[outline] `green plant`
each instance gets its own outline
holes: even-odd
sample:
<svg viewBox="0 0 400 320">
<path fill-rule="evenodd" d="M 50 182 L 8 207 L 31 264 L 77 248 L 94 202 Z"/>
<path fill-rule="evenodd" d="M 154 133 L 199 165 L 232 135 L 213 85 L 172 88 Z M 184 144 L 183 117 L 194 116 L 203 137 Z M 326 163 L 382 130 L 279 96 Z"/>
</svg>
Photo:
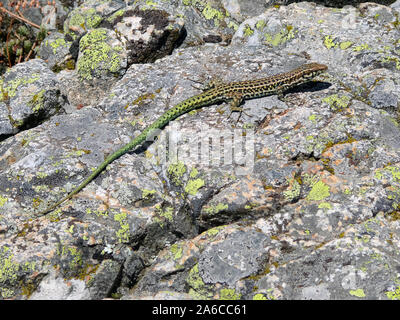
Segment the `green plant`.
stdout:
<svg viewBox="0 0 400 320">
<path fill-rule="evenodd" d="M 40 9 L 40 4 L 39 0 L 17 0 L 8 0 L 7 6 L 4 6 L 0 1 L 0 74 L 4 73 L 6 67 L 10 67 L 21 62 L 27 61 L 35 56 L 35 49 L 45 37 L 47 34 L 46 30 L 45 30 L 25 17 L 24 12 L 26 9 L 35 7 Z M 49 0 L 48 5 L 55 5 L 55 0 L 51 3 Z M 35 33 L 32 28 L 38 29 L 39 31 Z"/>
</svg>

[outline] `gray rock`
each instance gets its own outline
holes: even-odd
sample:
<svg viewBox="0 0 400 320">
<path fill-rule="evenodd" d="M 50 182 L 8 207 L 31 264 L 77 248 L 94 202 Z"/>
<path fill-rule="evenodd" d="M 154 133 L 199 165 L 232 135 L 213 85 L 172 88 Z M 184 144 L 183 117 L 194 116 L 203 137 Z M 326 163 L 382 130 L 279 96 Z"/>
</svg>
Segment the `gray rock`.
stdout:
<svg viewBox="0 0 400 320">
<path fill-rule="evenodd" d="M 129 299 L 399 299 L 399 277 L 400 134 L 395 98 L 399 96 L 396 15 L 393 9 L 372 3 L 336 10 L 308 3 L 298 3 L 269 9 L 254 18 L 251 10 L 238 0 L 239 10 L 231 2 L 225 6 L 238 17 L 212 16 L 212 6 L 197 2 L 179 7 L 175 1 L 164 9 L 175 17 L 174 6 L 192 14 L 184 17 L 188 39 L 200 39 L 211 30 L 225 30 L 220 37 L 232 31 L 223 24 L 235 19 L 244 21 L 233 38 L 233 44 L 225 47 L 213 44 L 180 48 L 152 63 L 133 64 L 123 73 L 121 63 L 115 75 L 100 64 L 98 77 L 83 85 L 77 72 L 64 70 L 55 76 L 64 91 L 76 99 L 66 114 L 55 115 L 41 125 L 16 133 L 3 126 L 6 137 L 0 144 L 0 297 L 5 298 L 47 298 L 51 295 L 62 298 L 101 299 L 112 296 Z M 228 103 L 207 106 L 179 117 L 161 130 L 157 140 L 121 156 L 79 193 L 45 217 L 36 218 L 34 214 L 75 188 L 108 155 L 128 142 L 172 106 L 200 92 L 191 81 L 201 82 L 217 77 L 225 81 L 256 79 L 290 70 L 312 60 L 329 65 L 328 74 L 315 81 L 290 89 L 281 101 L 274 96 L 244 101 L 242 117 L 231 116 Z M 94 6 L 106 19 L 117 13 L 117 4 L 86 2 L 87 8 Z M 86 99 L 93 105 L 76 107 Z M 103 30 L 100 24 L 87 31 Z M 2 112 L 0 120 L 7 119 L 7 113 Z M 111 35 L 107 41 L 117 39 Z"/>
<path fill-rule="evenodd" d="M 2 88 L 2 95 L 0 98 L 1 116 L 1 120 L 4 124 L 1 129 L 2 135 L 6 135 L 17 132 L 24 129 L 36 126 L 44 120 L 56 114 L 64 111 L 63 109 L 67 102 L 65 98 L 61 93 L 58 82 L 54 73 L 49 70 L 43 60 L 35 59 L 24 63 L 20 63 L 7 71 L 0 80 L 0 85 Z"/>
</svg>

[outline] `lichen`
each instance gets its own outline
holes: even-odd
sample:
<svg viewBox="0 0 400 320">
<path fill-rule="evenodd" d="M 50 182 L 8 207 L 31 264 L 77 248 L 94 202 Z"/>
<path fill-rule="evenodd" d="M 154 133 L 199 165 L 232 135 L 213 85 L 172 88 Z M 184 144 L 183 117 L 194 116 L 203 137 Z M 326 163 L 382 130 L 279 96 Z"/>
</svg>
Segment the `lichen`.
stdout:
<svg viewBox="0 0 400 320">
<path fill-rule="evenodd" d="M 334 43 L 334 39 L 329 35 L 328 35 L 324 37 L 324 44 L 327 49 L 330 49 L 338 45 Z"/>
<path fill-rule="evenodd" d="M 330 187 L 324 183 L 320 180 L 312 185 L 312 187 L 309 193 L 306 198 L 307 200 L 312 201 L 319 201 L 324 199 L 330 196 Z"/>
<path fill-rule="evenodd" d="M 193 297 L 195 299 L 211 299 L 213 295 L 208 285 L 205 284 L 199 273 L 198 267 L 198 263 L 192 267 L 193 268 L 189 271 L 187 279 L 186 277 L 186 282 L 190 288 L 189 291 L 189 295 Z"/>
<path fill-rule="evenodd" d="M 0 98 L 0 102 L 11 98 L 16 96 L 18 90 L 20 86 L 26 86 L 35 82 L 40 79 L 40 75 L 34 72 L 31 76 L 23 77 L 11 80 L 6 82 L 7 86 L 6 84 L 5 86 L 3 80 L 0 80 L 0 87 L 1 93 Z"/>
<path fill-rule="evenodd" d="M 343 41 L 345 42 L 341 42 L 339 45 L 339 48 L 343 50 L 346 50 L 347 49 L 353 45 L 353 42 L 349 41 Z"/>
<path fill-rule="evenodd" d="M 194 180 L 189 180 L 184 189 L 186 193 L 187 193 L 194 196 L 195 195 L 196 195 L 199 189 L 205 185 L 205 183 L 203 179 L 199 178 Z"/>
<path fill-rule="evenodd" d="M 224 16 L 221 12 L 216 9 L 212 8 L 209 4 L 207 4 L 202 11 L 203 16 L 208 20 L 213 20 L 214 24 L 218 27 L 220 23 L 224 18 Z"/>
<path fill-rule="evenodd" d="M 328 104 L 333 111 L 341 111 L 348 107 L 349 106 L 350 98 L 347 96 L 343 96 L 345 95 L 340 96 L 336 94 L 331 95 L 321 100 L 324 102 Z"/>
<path fill-rule="evenodd" d="M 253 300 L 268 300 L 267 296 L 266 298 L 264 294 L 260 293 L 257 293 L 259 294 L 255 294 L 253 297 Z"/>
<path fill-rule="evenodd" d="M 181 180 L 181 179 L 186 171 L 186 167 L 184 163 L 180 161 L 178 161 L 178 162 L 170 164 L 167 170 L 168 173 L 174 183 L 178 186 L 183 184 Z"/>
<path fill-rule="evenodd" d="M 388 298 L 388 299 L 395 300 L 400 300 L 400 286 L 398 286 L 395 290 L 391 291 L 389 291 L 385 292 L 385 293 Z"/>
<path fill-rule="evenodd" d="M 204 212 L 210 214 L 217 214 L 217 213 L 228 209 L 228 204 L 219 203 L 216 205 L 211 205 L 208 207 L 204 208 Z"/>
<path fill-rule="evenodd" d="M 254 30 L 247 24 L 246 24 L 244 29 L 243 34 L 248 37 L 254 34 Z"/>
<path fill-rule="evenodd" d="M 183 249 L 178 244 L 174 244 L 170 247 L 170 251 L 174 260 L 178 260 L 182 257 L 183 253 Z"/>
<path fill-rule="evenodd" d="M 220 300 L 239 300 L 241 296 L 239 293 L 236 293 L 235 289 L 232 289 L 224 288 L 220 290 Z"/>
<path fill-rule="evenodd" d="M 142 192 L 142 198 L 144 199 L 148 199 L 153 197 L 156 192 L 156 190 L 152 189 L 154 190 L 143 189 Z"/>
<path fill-rule="evenodd" d="M 67 47 L 69 46 L 67 42 L 66 42 L 64 38 L 58 38 L 50 42 L 49 45 L 53 50 L 53 54 L 55 54 L 57 53 L 57 49 L 62 46 L 63 47 Z"/>
<path fill-rule="evenodd" d="M 266 33 L 264 35 L 265 39 L 265 43 L 271 45 L 275 47 L 279 45 L 283 44 L 290 40 L 294 38 L 296 33 L 299 31 L 295 29 L 291 25 L 287 25 L 287 26 L 280 30 L 280 32 L 276 34 L 270 35 L 272 34 Z"/>
<path fill-rule="evenodd" d="M 366 296 L 363 289 L 357 289 L 355 290 L 350 290 L 349 293 L 350 295 L 355 296 L 359 298 L 364 298 Z"/>
<path fill-rule="evenodd" d="M 12 288 L 17 286 L 19 276 L 18 274 L 19 272 L 28 273 L 35 271 L 36 267 L 36 263 L 32 262 L 19 263 L 14 261 L 14 257 L 11 252 L 9 247 L 4 246 L 0 248 L 0 297 L 4 299 L 10 298 L 17 293 Z"/>
<path fill-rule="evenodd" d="M 283 192 L 283 194 L 285 198 L 285 200 L 290 201 L 291 201 L 299 197 L 301 189 L 301 186 L 299 182 L 295 179 L 291 179 L 289 182 L 289 186 L 287 190 Z"/>
<path fill-rule="evenodd" d="M 110 46 L 106 41 L 108 37 L 107 30 L 103 28 L 95 29 L 83 36 L 80 42 L 81 55 L 77 64 L 77 69 L 81 78 L 89 80 L 93 79 L 93 75 L 100 75 L 105 69 L 112 73 L 116 73 L 119 69 L 121 65 L 121 60 L 120 53 L 123 49 L 118 46 Z"/>
<path fill-rule="evenodd" d="M 9 199 L 1 196 L 0 197 L 0 207 L 3 207 L 4 205 L 8 200 Z"/>
<path fill-rule="evenodd" d="M 41 109 L 43 108 L 44 102 L 44 94 L 46 90 L 44 89 L 42 89 L 42 90 L 35 94 L 28 103 L 28 104 L 32 109 L 33 112 L 37 112 Z"/>
<path fill-rule="evenodd" d="M 127 215 L 125 212 L 121 212 L 114 215 L 114 220 L 120 223 L 120 227 L 121 228 L 116 231 L 116 235 L 119 243 L 124 243 L 129 242 L 130 230 L 129 225 L 127 219 Z"/>
</svg>

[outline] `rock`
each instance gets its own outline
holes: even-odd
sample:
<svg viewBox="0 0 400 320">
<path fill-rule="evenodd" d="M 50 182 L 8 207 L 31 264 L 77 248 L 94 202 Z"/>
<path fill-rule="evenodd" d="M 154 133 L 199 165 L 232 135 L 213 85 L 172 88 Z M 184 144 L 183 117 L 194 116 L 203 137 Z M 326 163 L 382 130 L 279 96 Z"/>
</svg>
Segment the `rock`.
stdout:
<svg viewBox="0 0 400 320">
<path fill-rule="evenodd" d="M 63 299 L 261 299 L 399 299 L 399 278 L 400 132 L 396 101 L 400 93 L 398 60 L 396 54 L 398 43 L 397 14 L 393 9 L 373 3 L 362 4 L 357 8 L 346 6 L 339 10 L 308 3 L 296 3 L 255 13 L 242 1 L 205 3 L 187 1 L 179 7 L 175 1 L 165 5 L 166 19 L 177 16 L 178 9 L 192 14 L 182 17 L 188 34 L 181 46 L 149 63 L 123 64 L 131 58 L 127 50 L 122 52 L 116 72 L 109 70 L 110 56 L 89 72 L 93 79 L 84 81 L 77 71 L 63 70 L 55 75 L 47 70 L 46 79 L 56 79 L 73 103 L 66 114 L 55 114 L 46 121 L 20 132 L 9 132 L 0 145 L 0 296 L 5 299 L 44 299 L 53 296 Z M 111 153 L 127 143 L 172 106 L 201 92 L 193 83 L 219 78 L 226 82 L 256 79 L 287 71 L 310 61 L 318 61 L 329 66 L 327 74 L 314 81 L 289 90 L 280 99 L 275 95 L 244 101 L 241 117 L 237 111 L 231 115 L 228 102 L 207 106 L 180 116 L 160 131 L 157 138 L 115 160 L 101 174 L 70 200 L 63 203 L 47 216 L 35 217 L 35 213 L 55 202 L 75 187 Z M 85 42 L 94 32 L 103 31 L 108 44 L 123 42 L 105 23 L 110 16 L 117 21 L 120 2 L 100 4 L 88 1 L 76 10 L 100 12 L 101 21 L 95 27 L 75 30 L 81 60 Z M 228 25 L 233 20 L 242 22 L 229 45 L 224 37 L 233 32 Z M 198 40 L 205 36 L 210 41 L 207 45 L 189 47 L 188 39 Z M 229 8 L 230 16 L 218 15 L 213 7 Z M 1 125 L 7 132 L 7 113 L 3 107 Z M 159 2 L 155 0 L 147 7 L 159 11 Z M 159 16 L 142 16 L 143 23 Z M 127 19 L 120 30 L 130 31 Z M 33 64 L 43 68 L 44 61 L 34 60 Z M 255 8 L 263 7 L 263 2 L 255 1 Z M 88 26 L 88 15 L 82 24 Z"/>
<path fill-rule="evenodd" d="M 67 102 L 65 98 L 61 93 L 58 81 L 54 73 L 50 71 L 42 60 L 38 59 L 34 59 L 27 62 L 18 64 L 4 74 L 0 80 L 0 86 L 2 89 L 2 94 L 0 97 L 0 121 L 4 124 L 0 128 L 0 139 L 5 136 L 10 135 L 25 129 L 36 126 L 44 120 L 62 111 Z"/>
</svg>

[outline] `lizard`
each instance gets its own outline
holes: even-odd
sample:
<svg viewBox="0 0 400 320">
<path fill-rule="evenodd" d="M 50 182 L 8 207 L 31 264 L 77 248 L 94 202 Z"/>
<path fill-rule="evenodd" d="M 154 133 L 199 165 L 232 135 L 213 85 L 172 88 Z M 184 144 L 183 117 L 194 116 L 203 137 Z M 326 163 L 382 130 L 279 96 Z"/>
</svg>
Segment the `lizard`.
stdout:
<svg viewBox="0 0 400 320">
<path fill-rule="evenodd" d="M 230 102 L 231 110 L 237 110 L 244 100 L 262 97 L 275 94 L 282 96 L 284 92 L 293 87 L 313 80 L 317 76 L 329 69 L 326 65 L 313 62 L 313 63 L 304 64 L 288 72 L 278 74 L 263 78 L 258 79 L 224 83 L 220 81 L 214 83 L 210 82 L 204 89 L 202 93 L 190 97 L 174 106 L 166 111 L 157 119 L 143 130 L 139 135 L 110 155 L 84 180 L 73 190 L 55 203 L 38 213 L 39 216 L 45 215 L 53 210 L 61 204 L 71 198 L 79 192 L 93 180 L 112 162 L 124 154 L 143 144 L 157 130 L 164 128 L 167 124 L 180 116 L 193 110 L 199 108 L 222 102 Z"/>
</svg>

